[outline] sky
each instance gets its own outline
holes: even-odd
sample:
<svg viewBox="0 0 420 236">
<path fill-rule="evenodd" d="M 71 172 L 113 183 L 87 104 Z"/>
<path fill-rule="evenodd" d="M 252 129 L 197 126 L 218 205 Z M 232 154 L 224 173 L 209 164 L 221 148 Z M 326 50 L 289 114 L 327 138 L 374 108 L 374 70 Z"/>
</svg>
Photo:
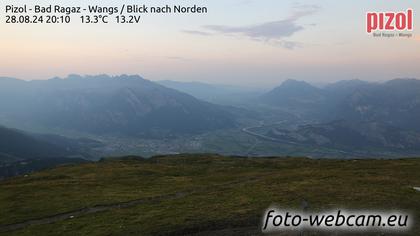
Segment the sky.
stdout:
<svg viewBox="0 0 420 236">
<path fill-rule="evenodd" d="M 358 0 L 348 1 L 326 0 L 319 1 L 257 0 L 143 0 L 92 0 L 88 1 L 50 0 L 36 1 L 40 5 L 86 6 L 97 4 L 103 6 L 120 6 L 124 4 L 145 4 L 150 6 L 177 5 L 190 6 L 195 5 L 208 7 L 208 14 L 143 14 L 140 24 L 128 25 L 111 24 L 105 25 L 83 25 L 75 15 L 71 24 L 31 24 L 27 25 L 5 24 L 5 5 L 35 4 L 29 0 L 3 0 L 0 4 L 0 76 L 14 77 L 27 80 L 48 79 L 57 76 L 64 77 L 69 74 L 108 74 L 112 75 L 127 74 L 138 74 L 149 80 L 197 81 L 210 83 L 255 86 L 274 86 L 287 79 L 303 80 L 314 83 L 326 83 L 339 80 L 356 79 L 371 81 L 384 81 L 401 77 L 420 78 L 420 28 L 420 19 L 416 15 L 420 8 L 420 1 L 411 0 L 391 1 L 374 1 Z M 414 10 L 414 28 L 412 38 L 376 38 L 366 33 L 366 11 L 405 11 L 408 7 Z"/>
</svg>

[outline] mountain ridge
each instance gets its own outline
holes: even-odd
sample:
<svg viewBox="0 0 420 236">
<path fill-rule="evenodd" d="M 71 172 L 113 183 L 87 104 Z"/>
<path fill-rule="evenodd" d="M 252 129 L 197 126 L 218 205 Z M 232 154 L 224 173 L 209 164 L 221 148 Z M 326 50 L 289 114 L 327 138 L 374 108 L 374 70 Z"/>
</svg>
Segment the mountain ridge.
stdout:
<svg viewBox="0 0 420 236">
<path fill-rule="evenodd" d="M 345 120 L 359 122 L 370 122 L 375 121 L 398 127 L 405 129 L 412 129 L 420 131 L 420 123 L 416 121 L 420 118 L 420 80 L 414 79 L 402 79 L 391 80 L 383 83 L 371 83 L 358 80 L 342 81 L 329 85 L 324 88 L 319 89 L 307 83 L 289 80 L 261 97 L 260 102 L 276 106 L 280 108 L 287 109 L 292 112 L 297 111 L 302 111 L 322 122 L 329 122 L 335 120 Z"/>
<path fill-rule="evenodd" d="M 57 78 L 41 81 L 29 81 L 9 83 L 4 83 L 0 79 L 0 100 L 0 105 L 6 108 L 0 112 L 0 116 L 18 120 L 22 123 L 29 122 L 50 128 L 55 127 L 71 130 L 80 130 L 95 133 L 121 133 L 125 135 L 137 135 L 150 132 L 159 132 L 192 133 L 234 126 L 234 117 L 223 107 L 199 100 L 187 94 L 163 86 L 136 75 L 107 76 L 109 75 L 87 76 L 71 75 L 66 78 Z M 31 115 L 31 120 L 26 119 Z"/>
</svg>

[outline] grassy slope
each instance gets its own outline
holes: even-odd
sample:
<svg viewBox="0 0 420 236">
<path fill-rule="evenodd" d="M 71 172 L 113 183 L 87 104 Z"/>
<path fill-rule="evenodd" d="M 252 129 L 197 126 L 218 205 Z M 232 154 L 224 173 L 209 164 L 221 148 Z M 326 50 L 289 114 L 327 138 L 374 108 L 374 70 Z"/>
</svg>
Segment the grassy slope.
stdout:
<svg viewBox="0 0 420 236">
<path fill-rule="evenodd" d="M 207 155 L 199 156 L 182 156 L 160 157 L 149 160 L 118 160 L 62 167 L 0 182 L 0 225 L 9 224 L 64 212 L 95 205 L 112 203 L 165 195 L 169 193 L 188 193 L 184 196 L 155 200 L 127 208 L 117 209 L 82 216 L 50 224 L 31 226 L 4 235 L 72 235 L 76 234 L 93 235 L 113 235 L 142 234 L 146 235 L 195 233 L 210 231 L 209 235 L 215 234 L 215 230 L 234 227 L 239 232 L 251 229 L 256 231 L 263 211 L 269 206 L 274 203 L 286 208 L 299 208 L 302 200 L 309 201 L 311 210 L 318 210 L 342 207 L 349 209 L 398 209 L 407 210 L 417 215 L 416 222 L 420 220 L 418 216 L 420 212 L 420 193 L 413 190 L 411 186 L 420 186 L 420 160 L 365 160 L 354 161 L 294 159 L 241 159 Z M 420 231 L 420 226 L 416 225 L 414 230 Z M 217 231 L 223 236 L 227 231 Z"/>
</svg>

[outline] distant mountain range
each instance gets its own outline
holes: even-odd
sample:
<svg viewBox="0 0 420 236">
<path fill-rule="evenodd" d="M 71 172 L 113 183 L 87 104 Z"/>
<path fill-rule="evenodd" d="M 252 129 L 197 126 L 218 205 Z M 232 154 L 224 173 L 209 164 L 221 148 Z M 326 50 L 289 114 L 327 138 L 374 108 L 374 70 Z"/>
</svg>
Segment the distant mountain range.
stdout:
<svg viewBox="0 0 420 236">
<path fill-rule="evenodd" d="M 420 80 L 412 79 L 397 79 L 382 83 L 370 83 L 358 80 L 342 81 L 332 84 L 321 89 L 302 81 L 288 80 L 278 87 L 266 94 L 260 97 L 260 102 L 271 105 L 294 112 L 300 112 L 300 114 L 305 114 L 307 118 L 316 119 L 323 122 L 328 122 L 336 120 L 345 120 L 351 122 L 372 122 L 381 123 L 395 127 L 410 130 L 420 131 Z"/>
<path fill-rule="evenodd" d="M 379 122 L 353 122 L 341 120 L 322 124 L 313 124 L 303 125 L 294 130 L 273 129 L 268 132 L 267 136 L 291 142 L 331 148 L 336 148 L 341 150 L 362 151 L 370 150 L 405 151 L 413 150 L 420 151 L 420 132 L 408 131 L 390 126 Z"/>
<path fill-rule="evenodd" d="M 269 105 L 296 115 L 306 124 L 290 129 L 285 129 L 278 127 L 274 127 L 265 131 L 264 136 L 297 144 L 319 147 L 332 148 L 354 152 L 375 150 L 379 153 L 391 151 L 398 153 L 418 152 L 420 148 L 420 80 L 410 79 L 396 79 L 383 83 L 373 83 L 357 80 L 342 81 L 319 88 L 302 81 L 288 80 L 278 87 L 260 97 L 259 102 Z"/>
<path fill-rule="evenodd" d="M 252 88 L 239 86 L 211 84 L 199 82 L 183 82 L 177 81 L 165 80 L 163 81 L 156 82 L 166 87 L 175 89 L 182 92 L 189 94 L 199 99 L 218 104 L 226 105 L 230 105 L 243 104 L 250 100 L 254 99 L 266 92 L 262 89 Z"/>
<path fill-rule="evenodd" d="M 308 107 L 322 103 L 326 99 L 322 90 L 306 82 L 302 81 L 291 80 L 287 80 L 280 86 L 275 88 L 271 91 L 261 96 L 261 100 L 269 104 L 280 106 L 288 107 L 290 108 L 298 106 L 299 107 Z"/>
<path fill-rule="evenodd" d="M 58 78 L 28 82 L 10 78 L 0 78 L 0 123 L 12 124 L 16 127 L 27 126 L 53 128 L 99 134 L 118 134 L 134 136 L 161 133 L 198 133 L 218 129 L 233 127 L 235 123 L 234 117 L 228 110 L 223 107 L 199 100 L 189 95 L 144 79 L 138 76 L 129 76 L 125 75 L 112 77 L 106 75 L 88 76 L 71 75 L 64 79 Z"/>
<path fill-rule="evenodd" d="M 420 131 L 420 80 L 410 79 L 397 79 L 381 84 L 371 84 L 364 86 L 360 86 L 338 102 L 333 114 L 333 118 L 350 120 L 362 122 L 381 122 L 393 126 L 409 130 Z"/>
<path fill-rule="evenodd" d="M 325 104 L 327 99 L 322 89 L 315 87 L 308 83 L 303 81 L 289 80 L 283 82 L 281 86 L 275 88 L 267 93 L 262 95 L 259 100 L 262 103 L 280 108 L 281 108 L 300 117 L 303 115 L 312 119 L 317 118 L 322 114 L 323 107 Z"/>
<path fill-rule="evenodd" d="M 278 152 L 281 145 L 290 145 L 289 150 L 294 153 L 304 150 L 307 155 L 314 153 L 318 156 L 345 151 L 346 155 L 360 150 L 360 157 L 366 153 L 381 155 L 390 151 L 390 156 L 402 154 L 415 155 L 420 152 L 420 80 L 410 79 L 397 79 L 382 83 L 371 83 L 358 80 L 340 81 L 321 88 L 302 81 L 288 80 L 267 93 L 248 99 L 230 92 L 236 91 L 240 94 L 245 91 L 205 84 L 168 81 L 152 82 L 137 76 L 87 76 L 71 75 L 64 79 L 58 78 L 48 80 L 24 81 L 11 78 L 0 78 L 0 124 L 26 131 L 38 130 L 45 133 L 74 134 L 81 137 L 95 137 L 104 144 L 88 139 L 72 139 L 61 136 L 35 134 L 0 127 L 0 162 L 14 163 L 21 160 L 57 159 L 70 157 L 95 158 L 116 153 L 130 153 L 190 152 L 198 152 L 210 150 L 217 152 L 225 150 L 228 154 L 241 154 L 252 151 L 256 154 Z M 230 105 L 217 105 L 195 98 L 200 97 L 230 97 Z M 233 105 L 235 99 L 240 101 Z"/>
</svg>

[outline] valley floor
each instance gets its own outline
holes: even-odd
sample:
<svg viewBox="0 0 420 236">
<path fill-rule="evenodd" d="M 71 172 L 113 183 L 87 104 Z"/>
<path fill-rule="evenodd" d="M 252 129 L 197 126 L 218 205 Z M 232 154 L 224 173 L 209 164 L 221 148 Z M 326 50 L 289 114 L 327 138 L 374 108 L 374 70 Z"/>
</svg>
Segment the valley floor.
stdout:
<svg viewBox="0 0 420 236">
<path fill-rule="evenodd" d="M 162 156 L 145 159 L 132 157 L 75 165 L 69 165 L 6 180 L 0 182 L 0 235 L 259 235 L 263 211 L 273 204 L 289 209 L 301 209 L 302 202 L 307 202 L 311 211 L 319 211 L 340 208 L 350 209 L 393 210 L 401 210 L 411 212 L 415 217 L 415 222 L 419 222 L 420 204 L 420 192 L 414 189 L 420 186 L 420 159 L 386 160 L 314 160 L 303 158 L 242 158 L 204 155 L 184 155 Z M 420 225 L 416 223 L 409 234 L 414 235 L 420 231 Z"/>
</svg>

